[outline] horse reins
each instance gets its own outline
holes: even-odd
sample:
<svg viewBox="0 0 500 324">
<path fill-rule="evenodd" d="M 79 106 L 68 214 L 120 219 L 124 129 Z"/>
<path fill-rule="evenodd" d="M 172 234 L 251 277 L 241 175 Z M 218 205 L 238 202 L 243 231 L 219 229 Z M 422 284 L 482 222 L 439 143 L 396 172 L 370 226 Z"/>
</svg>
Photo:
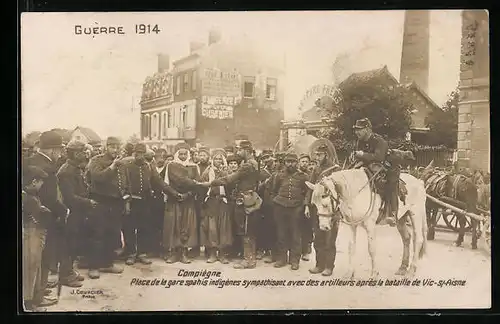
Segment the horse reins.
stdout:
<svg viewBox="0 0 500 324">
<path fill-rule="evenodd" d="M 341 217 L 342 222 L 346 224 L 351 226 L 360 224 L 361 223 L 365 222 L 370 215 L 373 210 L 375 204 L 374 203 L 374 198 L 375 194 L 374 192 L 370 192 L 370 203 L 367 211 L 363 217 L 359 220 L 355 222 L 348 222 L 345 218 L 342 212 L 339 213 L 344 217 Z M 336 209 L 335 207 L 333 213 L 334 215 L 336 211 L 339 211 L 340 200 L 336 198 L 333 197 L 333 193 L 331 191 L 326 185 L 322 179 L 320 182 L 330 193 L 329 195 L 331 200 L 333 200 L 336 204 Z M 367 184 L 365 184 L 352 199 L 356 197 L 366 185 Z M 342 176 L 347 184 L 348 183 L 344 175 L 342 175 Z M 373 178 L 378 172 L 372 177 L 373 180 Z"/>
</svg>

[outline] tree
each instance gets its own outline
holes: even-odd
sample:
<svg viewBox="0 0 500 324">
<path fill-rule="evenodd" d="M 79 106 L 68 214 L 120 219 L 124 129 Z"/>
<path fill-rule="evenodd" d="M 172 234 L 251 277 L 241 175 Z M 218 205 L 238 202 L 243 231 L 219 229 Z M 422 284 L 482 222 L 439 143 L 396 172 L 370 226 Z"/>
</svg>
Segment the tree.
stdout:
<svg viewBox="0 0 500 324">
<path fill-rule="evenodd" d="M 410 102 L 406 87 L 400 86 L 392 86 L 381 84 L 380 80 L 376 78 L 363 82 L 347 80 L 340 85 L 341 99 L 339 103 L 331 105 L 328 109 L 332 123 L 328 129 L 321 132 L 319 135 L 330 139 L 337 148 L 352 149 L 355 142 L 352 127 L 358 119 L 367 118 L 371 121 L 374 132 L 379 134 L 390 140 L 399 140 L 403 139 L 410 128 L 411 122 L 411 112 L 414 105 Z M 323 106 L 318 109 L 325 109 Z"/>
<path fill-rule="evenodd" d="M 457 143 L 458 121 L 458 112 L 459 92 L 458 88 L 451 92 L 448 99 L 440 110 L 432 110 L 427 116 L 425 121 L 430 130 L 429 133 L 429 145 L 443 145 L 449 148 L 456 148 Z"/>
</svg>

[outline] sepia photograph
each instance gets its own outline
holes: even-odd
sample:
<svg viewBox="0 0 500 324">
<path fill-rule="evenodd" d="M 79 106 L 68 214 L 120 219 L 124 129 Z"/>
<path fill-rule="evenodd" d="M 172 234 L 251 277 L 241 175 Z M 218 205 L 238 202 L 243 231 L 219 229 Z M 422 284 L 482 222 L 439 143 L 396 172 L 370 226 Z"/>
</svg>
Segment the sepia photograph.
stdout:
<svg viewBox="0 0 500 324">
<path fill-rule="evenodd" d="M 451 309 L 491 309 L 491 240 L 489 11 L 483 10 L 361 10 L 351 11 L 73 12 L 26 12 L 21 14 L 20 46 L 21 92 L 20 229 L 19 312 L 264 311 Z"/>
</svg>

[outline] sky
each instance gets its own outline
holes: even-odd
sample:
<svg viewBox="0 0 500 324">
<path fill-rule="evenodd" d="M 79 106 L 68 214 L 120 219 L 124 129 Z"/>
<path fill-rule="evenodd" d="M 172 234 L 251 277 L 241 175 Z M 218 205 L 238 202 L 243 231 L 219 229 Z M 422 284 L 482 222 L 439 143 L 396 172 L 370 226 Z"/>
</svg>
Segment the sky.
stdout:
<svg viewBox="0 0 500 324">
<path fill-rule="evenodd" d="M 36 130 L 42 131 L 57 127 L 70 129 L 80 126 L 92 128 L 102 137 L 113 135 L 125 137 L 139 133 L 140 119 L 139 104 L 143 80 L 157 70 L 157 53 L 168 53 L 172 61 L 187 55 L 190 41 L 207 42 L 209 29 L 217 28 L 226 42 L 249 39 L 260 49 L 283 57 L 286 62 L 285 93 L 285 119 L 292 119 L 299 114 L 297 108 L 305 92 L 314 84 L 332 83 L 331 66 L 338 55 L 347 56 L 344 74 L 387 66 L 394 77 L 399 78 L 404 16 L 404 11 L 324 11 L 290 12 L 188 12 L 164 13 L 23 13 L 21 25 L 21 118 L 23 134 Z M 429 96 L 439 105 L 445 102 L 449 93 L 458 85 L 459 77 L 461 18 L 460 11 L 433 11 L 431 14 Z M 123 26 L 126 35 L 74 35 L 74 25 L 86 27 Z M 135 35 L 133 26 L 140 23 L 153 25 L 157 24 L 160 30 L 158 34 Z"/>
</svg>

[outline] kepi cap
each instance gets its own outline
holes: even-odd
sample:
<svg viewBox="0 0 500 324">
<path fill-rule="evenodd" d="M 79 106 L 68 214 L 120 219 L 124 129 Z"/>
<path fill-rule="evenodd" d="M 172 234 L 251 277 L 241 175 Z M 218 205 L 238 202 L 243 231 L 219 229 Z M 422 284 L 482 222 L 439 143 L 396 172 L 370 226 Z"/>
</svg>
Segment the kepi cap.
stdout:
<svg viewBox="0 0 500 324">
<path fill-rule="evenodd" d="M 355 126 L 354 124 L 353 129 L 357 129 L 372 128 L 372 125 L 369 119 L 368 118 L 364 118 L 356 121 Z"/>
</svg>

